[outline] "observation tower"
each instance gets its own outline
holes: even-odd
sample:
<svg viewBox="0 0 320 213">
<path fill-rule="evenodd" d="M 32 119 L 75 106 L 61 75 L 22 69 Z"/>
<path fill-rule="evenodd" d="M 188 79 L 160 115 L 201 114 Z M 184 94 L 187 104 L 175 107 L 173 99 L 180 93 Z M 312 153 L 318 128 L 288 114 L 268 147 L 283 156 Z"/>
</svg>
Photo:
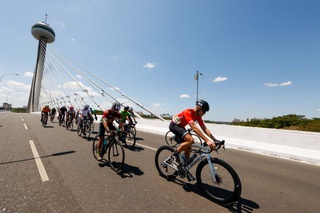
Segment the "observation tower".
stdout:
<svg viewBox="0 0 320 213">
<path fill-rule="evenodd" d="M 32 26 L 31 30 L 32 36 L 38 40 L 39 40 L 37 56 L 36 66 L 35 68 L 29 96 L 28 105 L 27 111 L 30 112 L 39 111 L 39 100 L 41 88 L 41 85 L 45 60 L 46 50 L 47 43 L 51 43 L 55 41 L 55 33 L 53 29 L 45 22 L 38 22 Z"/>
</svg>

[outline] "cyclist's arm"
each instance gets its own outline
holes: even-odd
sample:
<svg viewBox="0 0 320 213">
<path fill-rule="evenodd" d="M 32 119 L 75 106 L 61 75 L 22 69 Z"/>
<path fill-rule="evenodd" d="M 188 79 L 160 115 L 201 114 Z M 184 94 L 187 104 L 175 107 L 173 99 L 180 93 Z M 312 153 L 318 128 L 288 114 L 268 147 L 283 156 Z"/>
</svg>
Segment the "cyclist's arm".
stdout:
<svg viewBox="0 0 320 213">
<path fill-rule="evenodd" d="M 218 140 L 212 135 L 212 134 L 208 128 L 204 125 L 204 126 L 201 127 L 203 132 L 215 142 L 216 141 Z"/>
<path fill-rule="evenodd" d="M 195 123 L 196 122 L 192 122 L 190 123 L 189 124 L 189 125 L 195 133 L 199 136 L 209 145 L 211 149 L 214 149 L 215 145 L 213 141 L 209 140 L 207 136 L 204 134 L 208 134 L 206 133 L 205 133 L 207 128 L 204 126 L 200 127 L 202 128 L 202 132 L 201 129 L 199 129 Z M 211 132 L 210 134 L 212 135 Z"/>
</svg>

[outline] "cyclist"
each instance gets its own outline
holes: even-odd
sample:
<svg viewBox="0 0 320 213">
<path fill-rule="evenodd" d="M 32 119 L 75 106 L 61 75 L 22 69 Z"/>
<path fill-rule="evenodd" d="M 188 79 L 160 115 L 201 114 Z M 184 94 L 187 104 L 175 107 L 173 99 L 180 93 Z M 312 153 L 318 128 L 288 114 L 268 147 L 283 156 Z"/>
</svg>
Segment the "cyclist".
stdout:
<svg viewBox="0 0 320 213">
<path fill-rule="evenodd" d="M 51 110 L 50 114 L 51 120 L 52 121 L 53 121 L 56 114 L 56 109 L 54 106 Z"/>
<path fill-rule="evenodd" d="M 195 133 L 203 139 L 213 150 L 216 146 L 214 142 L 218 140 L 212 135 L 210 131 L 205 125 L 201 117 L 209 110 L 209 105 L 206 101 L 202 100 L 198 100 L 195 107 L 186 109 L 181 112 L 177 115 L 173 117 L 171 122 L 169 126 L 170 131 L 174 133 L 181 141 L 183 141 L 173 154 L 176 162 L 180 164 L 180 160 L 179 155 L 180 152 L 184 151 L 186 159 L 185 162 L 186 163 L 190 156 L 191 146 L 194 142 L 193 138 L 188 132 L 185 128 L 185 126 L 189 125 Z M 189 171 L 187 177 L 189 181 L 196 180 Z M 196 122 L 198 123 L 201 129 L 197 127 Z"/>
<path fill-rule="evenodd" d="M 132 123 L 131 114 L 127 111 L 129 110 L 129 106 L 127 106 L 123 108 L 125 109 L 120 112 L 122 118 L 121 119 L 124 124 L 125 124 L 127 120 L 130 124 Z"/>
<path fill-rule="evenodd" d="M 62 106 L 59 110 L 59 122 L 61 120 L 62 121 L 65 117 L 65 113 L 67 110 L 66 106 Z"/>
<path fill-rule="evenodd" d="M 120 127 L 123 132 L 124 128 L 123 123 L 121 119 L 122 118 L 120 113 L 119 111 L 121 107 L 120 103 L 116 102 L 112 105 L 111 109 L 104 111 L 101 121 L 99 125 L 99 131 L 98 136 L 99 134 L 99 140 L 97 146 L 97 151 L 96 156 L 98 160 L 101 160 L 100 151 L 101 145 L 104 138 L 105 133 L 106 131 L 108 135 L 112 134 L 110 132 L 111 130 L 115 130 L 117 128 L 113 125 L 113 121 L 116 119 L 119 119 L 119 129 Z"/>
<path fill-rule="evenodd" d="M 72 121 L 75 117 L 76 112 L 75 111 L 73 106 L 70 106 L 68 111 L 66 113 L 66 121 L 65 125 L 67 130 L 68 128 L 68 122 L 70 118 L 72 123 Z"/>
<path fill-rule="evenodd" d="M 80 124 L 79 124 L 82 129 L 83 120 L 87 120 L 90 121 L 90 119 L 91 115 L 92 117 L 91 112 L 89 108 L 89 105 L 85 105 L 84 108 L 81 109 L 80 114 Z M 85 131 L 84 134 L 83 132 L 84 136 L 86 135 Z"/>
<path fill-rule="evenodd" d="M 96 114 L 96 111 L 90 107 L 90 112 L 91 112 L 91 114 L 92 115 L 90 119 L 90 123 L 92 123 L 94 118 L 95 118 L 95 120 L 97 120 L 97 114 Z M 95 117 L 93 118 L 93 117 Z"/>
<path fill-rule="evenodd" d="M 42 108 L 41 113 L 41 122 L 43 122 L 43 121 L 44 116 L 43 118 L 44 114 L 47 118 L 48 120 L 48 115 L 50 111 L 49 105 L 46 105 Z M 47 125 L 47 122 L 46 123 Z"/>
<path fill-rule="evenodd" d="M 131 106 L 128 111 L 130 114 L 131 119 L 132 117 L 131 121 L 132 119 L 135 123 L 133 124 L 137 124 L 137 122 L 135 118 L 134 111 L 133 113 L 133 109 Z"/>
</svg>

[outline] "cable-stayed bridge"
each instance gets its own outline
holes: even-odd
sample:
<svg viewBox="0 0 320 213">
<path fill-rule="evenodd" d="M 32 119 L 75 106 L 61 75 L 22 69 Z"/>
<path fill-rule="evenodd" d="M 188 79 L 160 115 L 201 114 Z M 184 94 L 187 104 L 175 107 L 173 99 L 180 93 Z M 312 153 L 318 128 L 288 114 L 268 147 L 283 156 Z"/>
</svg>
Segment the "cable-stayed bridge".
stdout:
<svg viewBox="0 0 320 213">
<path fill-rule="evenodd" d="M 55 34 L 52 28 L 45 22 L 38 22 L 32 28 L 32 34 L 39 41 L 37 59 L 34 75 L 31 87 L 28 105 L 28 112 L 39 111 L 45 105 L 58 108 L 64 106 L 68 106 L 72 105 L 77 108 L 81 108 L 86 104 L 95 109 L 105 110 L 109 108 L 113 102 L 118 102 L 123 106 L 132 106 L 137 112 L 137 107 L 142 110 L 146 111 L 162 120 L 164 119 L 148 109 L 140 103 L 127 95 L 115 86 L 105 81 L 101 76 L 97 76 L 93 71 L 89 71 L 78 63 L 49 47 L 47 49 L 47 43 L 52 43 L 55 39 Z"/>
</svg>

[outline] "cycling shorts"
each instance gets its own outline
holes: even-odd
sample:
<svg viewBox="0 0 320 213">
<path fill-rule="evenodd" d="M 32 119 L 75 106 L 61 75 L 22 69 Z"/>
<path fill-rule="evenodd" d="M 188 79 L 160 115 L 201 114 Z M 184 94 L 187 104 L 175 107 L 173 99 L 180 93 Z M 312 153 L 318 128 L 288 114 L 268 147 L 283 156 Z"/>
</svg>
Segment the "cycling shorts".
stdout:
<svg viewBox="0 0 320 213">
<path fill-rule="evenodd" d="M 178 125 L 172 122 L 171 122 L 169 126 L 170 131 L 175 134 L 175 136 L 179 138 L 181 141 L 185 141 L 184 140 L 183 138 L 188 134 L 190 133 L 185 129 L 185 128 Z"/>
<path fill-rule="evenodd" d="M 100 122 L 99 125 L 99 131 L 98 135 L 100 136 L 104 136 L 105 134 L 105 128 L 102 122 Z M 107 123 L 108 125 L 109 130 L 113 130 L 117 128 L 112 124 L 114 123 Z"/>
</svg>

